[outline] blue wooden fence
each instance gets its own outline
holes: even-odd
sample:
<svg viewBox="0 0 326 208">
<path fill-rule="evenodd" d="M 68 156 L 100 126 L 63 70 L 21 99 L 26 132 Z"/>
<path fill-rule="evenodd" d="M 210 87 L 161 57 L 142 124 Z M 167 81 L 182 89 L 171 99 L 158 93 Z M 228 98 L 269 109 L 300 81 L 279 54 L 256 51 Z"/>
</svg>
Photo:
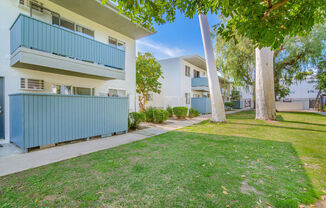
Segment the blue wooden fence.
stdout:
<svg viewBox="0 0 326 208">
<path fill-rule="evenodd" d="M 128 129 L 128 97 L 107 97 L 89 96 L 67 95 L 19 93 L 10 95 L 10 135 L 11 141 L 20 147 L 25 150 L 28 148 L 68 141 L 95 136 L 104 136 L 111 135 L 118 132 L 126 132 Z"/>
<path fill-rule="evenodd" d="M 200 112 L 198 113 L 207 114 L 211 113 L 211 103 L 210 98 L 204 97 L 200 98 L 192 98 L 191 101 L 191 107 L 198 110 Z"/>
<path fill-rule="evenodd" d="M 70 31 L 66 30 L 54 25 L 49 24 L 25 15 L 20 14 L 10 29 L 11 30 L 10 37 L 10 50 L 11 54 L 19 47 L 31 48 L 76 59 L 86 61 L 93 62 L 102 65 L 125 70 L 125 51 L 113 47 L 98 41 L 91 39 Z"/>
</svg>

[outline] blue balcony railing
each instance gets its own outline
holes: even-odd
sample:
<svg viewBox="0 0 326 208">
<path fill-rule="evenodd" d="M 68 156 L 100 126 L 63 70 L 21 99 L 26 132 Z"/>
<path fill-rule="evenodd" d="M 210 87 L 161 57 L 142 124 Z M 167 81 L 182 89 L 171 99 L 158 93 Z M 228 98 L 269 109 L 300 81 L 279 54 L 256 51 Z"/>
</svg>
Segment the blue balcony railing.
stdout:
<svg viewBox="0 0 326 208">
<path fill-rule="evenodd" d="M 208 87 L 208 81 L 207 77 L 200 77 L 196 78 L 192 78 L 192 87 Z"/>
<path fill-rule="evenodd" d="M 25 15 L 20 14 L 10 29 L 10 51 L 12 55 L 18 47 L 30 48 L 58 55 L 102 65 L 118 69 L 125 70 L 125 51 L 115 48 L 103 43 L 66 30 L 54 25 L 49 24 Z"/>
</svg>

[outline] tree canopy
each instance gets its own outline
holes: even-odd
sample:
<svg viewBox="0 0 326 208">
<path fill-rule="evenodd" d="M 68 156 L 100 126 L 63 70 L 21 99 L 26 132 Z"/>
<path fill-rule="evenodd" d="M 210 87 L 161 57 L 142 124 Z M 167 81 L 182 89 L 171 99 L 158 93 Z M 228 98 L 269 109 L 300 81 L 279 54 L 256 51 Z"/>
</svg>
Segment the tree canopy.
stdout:
<svg viewBox="0 0 326 208">
<path fill-rule="evenodd" d="M 283 98 L 289 94 L 289 86 L 297 80 L 302 80 L 308 75 L 317 74 L 315 69 L 319 64 L 319 63 L 325 55 L 326 43 L 326 25 L 322 24 L 323 25 L 316 25 L 312 31 L 306 36 L 298 36 L 287 38 L 281 46 L 275 53 L 274 81 L 275 89 L 275 94 L 277 98 Z"/>
<path fill-rule="evenodd" d="M 325 45 L 326 35 L 326 25 L 321 24 L 315 26 L 311 33 L 305 36 L 298 36 L 286 38 L 283 44 L 275 51 L 274 66 L 274 78 L 275 94 L 278 99 L 286 97 L 290 92 L 289 87 L 294 81 L 304 79 L 308 75 L 315 73 L 313 70 L 318 66 L 325 54 L 326 44 Z M 238 37 L 238 45 L 233 40 L 227 41 L 222 36 L 216 36 L 216 46 L 217 64 L 218 66 L 226 76 L 231 77 L 236 85 L 248 87 L 254 85 L 254 45 L 248 38 Z"/>
<path fill-rule="evenodd" d="M 307 34 L 315 24 L 325 21 L 326 5 L 324 0 L 244 0 L 186 0 L 182 1 L 178 0 L 111 0 L 117 3 L 119 11 L 130 18 L 134 22 L 148 29 L 153 30 L 153 22 L 159 24 L 163 24 L 167 22 L 174 22 L 177 10 L 184 14 L 186 17 L 191 18 L 198 14 L 203 14 L 212 13 L 216 14 L 220 13 L 228 19 L 225 23 L 215 26 L 219 34 L 227 40 L 233 39 L 237 42 L 237 36 L 249 38 L 256 47 L 271 47 L 275 49 L 279 48 L 286 37 Z M 102 0 L 103 5 L 110 0 Z"/>
<path fill-rule="evenodd" d="M 227 41 L 221 36 L 216 36 L 216 43 L 215 47 L 216 51 L 216 58 L 217 66 L 221 71 L 228 79 L 232 78 L 233 82 L 236 86 L 239 86 L 247 88 L 255 83 L 254 82 L 255 60 L 254 53 L 255 55 L 255 50 L 254 46 L 251 41 L 247 38 L 238 38 L 238 43 L 236 44 L 234 40 Z"/>
<path fill-rule="evenodd" d="M 160 93 L 161 91 L 161 84 L 159 81 L 160 78 L 163 78 L 162 73 L 161 66 L 156 60 L 150 53 L 146 53 L 142 54 L 139 52 L 137 57 L 136 64 L 136 91 L 139 95 L 139 102 L 140 110 L 144 110 L 147 99 L 149 96 L 151 92 L 156 93 Z"/>
</svg>

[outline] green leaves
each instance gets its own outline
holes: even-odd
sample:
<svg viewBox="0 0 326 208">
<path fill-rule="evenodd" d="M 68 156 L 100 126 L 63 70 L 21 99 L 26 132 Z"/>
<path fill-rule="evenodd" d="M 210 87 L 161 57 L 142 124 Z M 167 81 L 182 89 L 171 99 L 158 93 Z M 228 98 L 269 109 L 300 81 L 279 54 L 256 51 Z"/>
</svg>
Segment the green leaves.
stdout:
<svg viewBox="0 0 326 208">
<path fill-rule="evenodd" d="M 286 36 L 292 37 L 298 35 L 308 34 L 315 24 L 325 22 L 326 12 L 325 0 L 272 0 L 268 1 L 262 0 L 154 0 L 112 0 L 118 3 L 118 10 L 127 16 L 134 22 L 144 27 L 153 31 L 153 23 L 162 24 L 175 21 L 176 11 L 178 10 L 189 18 L 193 18 L 196 14 L 203 13 L 201 14 L 212 13 L 216 14 L 220 12 L 223 16 L 227 17 L 227 24 L 220 27 L 217 31 L 219 35 L 223 36 L 225 40 L 229 40 L 233 39 L 237 41 L 238 37 L 245 37 L 252 41 L 255 47 L 271 47 L 275 49 L 279 48 Z M 109 0 L 102 0 L 103 5 Z"/>
<path fill-rule="evenodd" d="M 156 93 L 160 93 L 161 91 L 161 84 L 159 81 L 160 78 L 164 78 L 162 75 L 163 73 L 161 69 L 161 66 L 152 55 L 153 54 L 147 53 L 143 53 L 145 54 L 138 53 L 137 59 L 136 62 L 136 92 L 140 95 L 142 99 L 140 99 L 141 105 L 141 109 L 145 107 L 145 103 L 147 98 L 151 92 Z"/>
</svg>

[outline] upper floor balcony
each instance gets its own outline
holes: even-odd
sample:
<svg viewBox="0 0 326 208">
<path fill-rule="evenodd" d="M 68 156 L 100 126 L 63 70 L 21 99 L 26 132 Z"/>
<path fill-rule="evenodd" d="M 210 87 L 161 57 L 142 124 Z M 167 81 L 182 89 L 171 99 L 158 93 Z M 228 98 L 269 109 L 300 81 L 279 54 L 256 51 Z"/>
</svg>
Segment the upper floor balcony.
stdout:
<svg viewBox="0 0 326 208">
<path fill-rule="evenodd" d="M 125 51 L 115 48 L 103 43 L 83 36 L 68 30 L 44 22 L 28 16 L 20 14 L 10 29 L 10 47 L 11 59 L 10 64 L 15 67 L 19 67 L 47 72 L 76 76 L 100 79 L 106 80 L 111 79 L 125 79 Z"/>
<path fill-rule="evenodd" d="M 198 91 L 202 91 L 207 92 L 209 91 L 208 80 L 208 78 L 206 77 L 199 77 L 195 78 L 192 78 L 191 82 L 192 86 L 192 90 Z"/>
</svg>

